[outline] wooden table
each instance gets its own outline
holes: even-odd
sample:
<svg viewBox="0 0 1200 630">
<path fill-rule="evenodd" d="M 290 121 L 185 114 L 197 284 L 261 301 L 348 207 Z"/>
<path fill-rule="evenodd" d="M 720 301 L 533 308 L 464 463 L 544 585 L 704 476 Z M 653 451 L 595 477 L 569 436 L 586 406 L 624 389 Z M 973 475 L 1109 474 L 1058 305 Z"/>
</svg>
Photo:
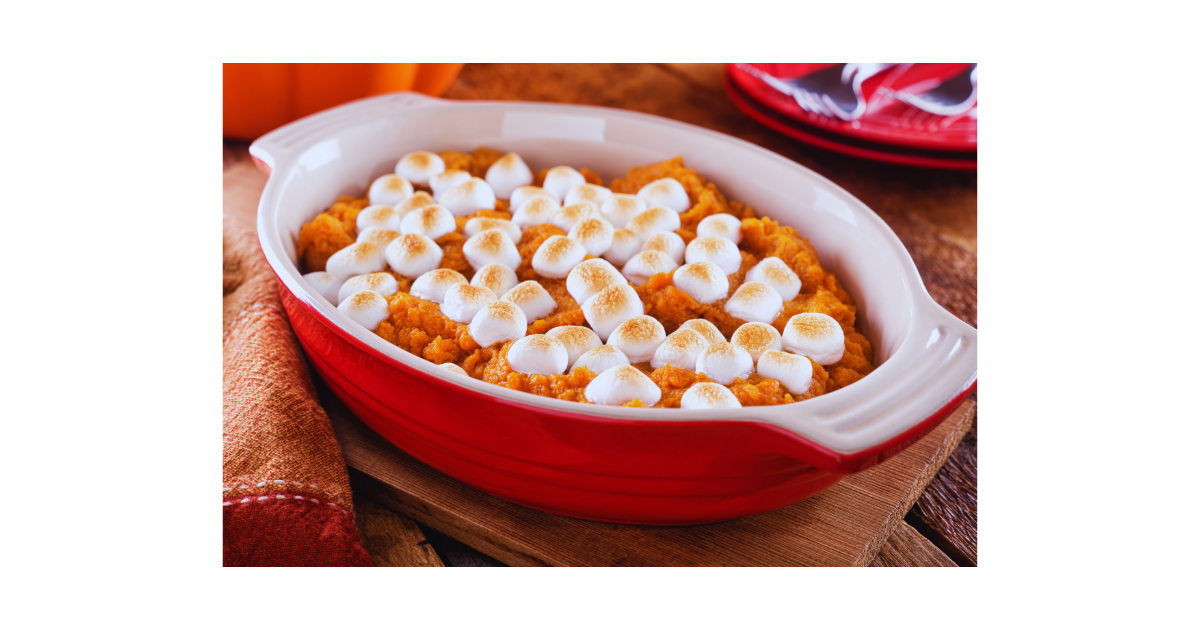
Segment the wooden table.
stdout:
<svg viewBox="0 0 1200 630">
<path fill-rule="evenodd" d="M 516 100 L 572 103 L 622 108 L 658 115 L 713 129 L 758 144 L 822 174 L 864 202 L 884 219 L 907 247 L 933 299 L 966 322 L 976 327 L 977 291 L 976 174 L 928 170 L 865 161 L 805 145 L 763 127 L 738 111 L 723 93 L 721 64 L 467 64 L 443 97 L 467 100 Z M 875 558 L 873 566 L 975 566 L 977 560 L 976 423 Z M 356 517 L 366 546 L 377 566 L 504 566 L 497 561 L 427 527 L 415 523 L 356 493 Z M 245 143 L 225 142 L 227 213 L 230 205 L 230 187 L 261 187 L 261 181 L 252 174 Z M 253 207 L 234 209 L 252 216 Z"/>
</svg>

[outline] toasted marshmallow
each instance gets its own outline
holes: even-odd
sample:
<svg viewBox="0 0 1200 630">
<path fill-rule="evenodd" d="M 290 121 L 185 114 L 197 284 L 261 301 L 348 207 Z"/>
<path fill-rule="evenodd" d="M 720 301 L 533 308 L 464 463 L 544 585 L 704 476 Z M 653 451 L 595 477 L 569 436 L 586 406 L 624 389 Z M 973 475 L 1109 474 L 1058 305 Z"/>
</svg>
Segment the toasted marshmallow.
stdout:
<svg viewBox="0 0 1200 630">
<path fill-rule="evenodd" d="M 523 229 L 536 225 L 552 223 L 555 216 L 561 209 L 561 205 L 550 195 L 540 194 L 528 198 L 515 211 L 512 218 L 514 224 Z"/>
<path fill-rule="evenodd" d="M 595 256 L 599 256 L 605 253 L 611 246 L 615 229 L 609 222 L 603 219 L 595 217 L 587 217 L 578 222 L 569 230 L 568 237 L 583 245 L 588 254 Z"/>
<path fill-rule="evenodd" d="M 719 329 L 710 321 L 702 319 L 693 319 L 687 321 L 679 327 L 679 330 L 692 330 L 702 335 L 711 344 L 725 342 L 726 339 Z"/>
<path fill-rule="evenodd" d="M 586 218 L 598 218 L 602 219 L 602 215 L 592 204 L 582 203 L 565 206 L 552 217 L 551 223 L 566 232 L 570 231 L 576 223 Z"/>
<path fill-rule="evenodd" d="M 660 206 L 654 206 L 633 217 L 625 227 L 639 236 L 643 243 L 656 234 L 662 232 L 672 232 L 681 228 L 681 224 L 678 214 L 667 208 Z"/>
<path fill-rule="evenodd" d="M 391 205 L 381 204 L 375 204 L 362 209 L 356 217 L 356 226 L 359 231 L 374 227 L 398 231 L 402 217 Z"/>
<path fill-rule="evenodd" d="M 509 366 L 513 371 L 529 374 L 554 375 L 563 373 L 568 365 L 568 353 L 564 345 L 555 339 L 546 335 L 534 334 L 517 339 L 510 347 L 506 356 Z"/>
<path fill-rule="evenodd" d="M 630 259 L 622 269 L 622 274 L 632 282 L 637 285 L 645 284 L 653 275 L 660 273 L 668 273 L 676 269 L 678 265 L 671 256 L 664 252 L 656 250 L 643 250 Z"/>
<path fill-rule="evenodd" d="M 456 364 L 452 363 L 446 363 L 440 364 L 437 367 L 441 368 L 447 371 L 462 375 L 463 376 L 469 376 L 465 370 L 461 367 Z"/>
<path fill-rule="evenodd" d="M 445 162 L 438 154 L 426 151 L 416 151 L 407 154 L 400 159 L 395 166 L 395 174 L 405 178 L 414 184 L 427 184 L 430 178 L 445 171 Z"/>
<path fill-rule="evenodd" d="M 793 269 L 777 257 L 770 257 L 762 260 L 746 273 L 745 282 L 761 282 L 767 284 L 776 290 L 785 302 L 794 299 L 801 289 L 801 281 Z"/>
<path fill-rule="evenodd" d="M 727 238 L 736 244 L 741 242 L 741 221 L 732 215 L 722 213 L 707 217 L 699 222 L 696 231 L 697 237 L 712 236 Z"/>
<path fill-rule="evenodd" d="M 474 269 L 480 269 L 491 264 L 503 264 L 514 269 L 518 267 L 522 261 L 519 251 L 513 241 L 503 229 L 493 228 L 479 232 L 467 240 L 462 247 L 464 256 Z"/>
<path fill-rule="evenodd" d="M 398 283 L 392 274 L 385 272 L 377 272 L 348 278 L 338 291 L 337 302 L 339 304 L 350 296 L 361 291 L 372 291 L 386 298 L 396 293 L 399 289 Z"/>
<path fill-rule="evenodd" d="M 383 270 L 386 266 L 383 249 L 370 242 L 357 242 L 342 249 L 332 255 L 326 262 L 326 271 L 341 278 L 347 278 L 354 276 Z"/>
<path fill-rule="evenodd" d="M 590 259 L 582 262 L 574 267 L 567 276 L 566 287 L 568 291 L 578 304 L 582 304 L 593 295 L 610 284 L 619 283 L 626 283 L 626 280 L 613 265 L 602 259 Z"/>
<path fill-rule="evenodd" d="M 360 291 L 349 296 L 338 305 L 338 310 L 348 315 L 351 319 L 369 330 L 374 331 L 377 326 L 389 316 L 388 304 L 386 299 L 374 291 Z"/>
<path fill-rule="evenodd" d="M 651 316 L 643 315 L 638 315 L 627 320 L 618 326 L 608 338 L 607 343 L 621 350 L 632 363 L 649 362 L 654 356 L 656 351 L 666 338 L 665 330 L 660 322 Z"/>
<path fill-rule="evenodd" d="M 527 324 L 532 323 L 538 319 L 547 316 L 557 308 L 557 303 L 544 287 L 536 281 L 526 281 L 520 283 L 503 295 L 502 300 L 511 302 L 517 305 L 525 315 Z"/>
<path fill-rule="evenodd" d="M 730 342 L 748 352 L 753 360 L 757 362 L 762 354 L 768 350 L 782 350 L 781 335 L 774 327 L 768 324 L 759 322 L 750 322 L 740 326 L 730 338 Z"/>
<path fill-rule="evenodd" d="M 585 397 L 592 403 L 604 405 L 620 405 L 639 399 L 645 406 L 652 406 L 661 400 L 661 391 L 657 384 L 642 372 L 630 365 L 618 365 L 599 374 L 585 389 Z"/>
<path fill-rule="evenodd" d="M 555 235 L 545 240 L 539 247 L 532 259 L 532 268 L 542 276 L 548 278 L 565 278 L 573 268 L 581 262 L 587 254 L 586 249 L 579 243 L 563 236 Z"/>
<path fill-rule="evenodd" d="M 514 243 L 520 242 L 522 235 L 522 231 L 516 224 L 509 220 L 479 217 L 474 217 L 469 220 L 464 227 L 463 234 L 468 238 L 472 237 L 482 231 L 489 229 L 500 229 L 505 232 Z"/>
<path fill-rule="evenodd" d="M 418 191 L 411 197 L 393 207 L 402 220 L 408 214 L 420 208 L 437 203 L 432 196 L 428 193 L 424 191 Z"/>
<path fill-rule="evenodd" d="M 700 353 L 711 344 L 704 336 L 693 330 L 681 328 L 666 337 L 662 344 L 657 348 L 651 360 L 651 367 L 656 369 L 669 364 L 676 367 L 694 371 L 696 367 L 696 361 Z"/>
<path fill-rule="evenodd" d="M 531 184 L 533 180 L 533 173 L 519 155 L 515 153 L 508 153 L 499 159 L 490 166 L 485 176 L 485 180 L 492 189 L 497 197 L 503 199 L 509 199 L 513 191 L 519 187 Z"/>
<path fill-rule="evenodd" d="M 767 350 L 758 358 L 756 371 L 761 376 L 777 380 L 794 396 L 804 393 L 811 385 L 813 378 L 812 364 L 806 357 L 776 350 Z"/>
<path fill-rule="evenodd" d="M 527 328 L 525 315 L 517 305 L 511 302 L 497 300 L 488 304 L 477 312 L 471 320 L 468 331 L 471 337 L 482 347 L 489 347 L 499 342 L 522 338 L 525 334 Z"/>
<path fill-rule="evenodd" d="M 311 285 L 318 293 L 332 304 L 337 305 L 342 301 L 339 297 L 339 290 L 343 283 L 342 279 L 330 273 L 321 271 L 323 272 L 314 272 L 304 275 L 303 279 Z"/>
<path fill-rule="evenodd" d="M 614 330 L 626 320 L 644 313 L 643 304 L 635 289 L 627 283 L 614 283 L 597 292 L 585 301 L 582 307 L 586 320 L 602 341 L 606 341 Z"/>
<path fill-rule="evenodd" d="M 428 182 L 433 193 L 433 197 L 436 201 L 446 192 L 473 179 L 469 172 L 456 169 L 452 169 L 431 177 Z"/>
<path fill-rule="evenodd" d="M 648 209 L 646 201 L 634 195 L 617 193 L 605 201 L 600 208 L 602 215 L 616 228 L 624 228 L 633 217 Z"/>
<path fill-rule="evenodd" d="M 586 183 L 585 177 L 573 168 L 566 166 L 558 166 L 548 170 L 543 182 L 542 188 L 548 192 L 561 202 L 567 195 L 571 188 L 577 185 Z"/>
<path fill-rule="evenodd" d="M 783 301 L 780 295 L 769 285 L 759 282 L 746 282 L 740 286 L 725 304 L 725 310 L 734 317 L 750 322 L 772 323 L 779 314 L 783 306 Z"/>
<path fill-rule="evenodd" d="M 527 185 L 516 188 L 511 194 L 509 198 L 509 206 L 511 211 L 514 211 L 530 198 L 536 195 L 541 194 L 549 196 L 557 202 L 558 200 L 555 196 L 547 191 L 543 188 L 537 186 Z"/>
<path fill-rule="evenodd" d="M 672 178 L 663 178 L 645 185 L 638 191 L 637 196 L 646 201 L 650 207 L 659 206 L 668 208 L 678 214 L 687 210 L 692 206 L 687 193 L 680 182 Z"/>
<path fill-rule="evenodd" d="M 479 178 L 471 178 L 471 179 L 445 192 L 437 198 L 438 202 L 449 210 L 455 216 L 468 216 L 482 210 L 489 210 L 494 209 L 496 202 L 496 196 L 490 186 L 483 180 Z"/>
<path fill-rule="evenodd" d="M 421 234 L 406 234 L 392 241 L 385 250 L 386 261 L 393 271 L 409 278 L 415 278 L 439 266 L 443 256 L 443 250 L 431 239 Z"/>
<path fill-rule="evenodd" d="M 685 252 L 685 244 L 682 238 L 674 232 L 660 232 L 650 237 L 642 246 L 642 251 L 653 250 L 662 251 L 667 254 L 675 261 L 676 265 L 683 264 Z"/>
<path fill-rule="evenodd" d="M 373 181 L 369 189 L 368 198 L 372 205 L 380 204 L 395 206 L 413 195 L 413 188 L 411 183 L 403 177 L 393 174 L 386 174 Z"/>
<path fill-rule="evenodd" d="M 471 285 L 485 287 L 493 291 L 497 295 L 504 295 L 518 284 L 518 279 L 514 270 L 509 266 L 502 264 L 489 264 L 477 270 L 471 280 Z"/>
<path fill-rule="evenodd" d="M 370 227 L 360 231 L 355 242 L 369 242 L 374 244 L 381 249 L 385 251 L 387 246 L 394 240 L 402 235 L 401 232 L 383 228 L 375 227 Z"/>
<path fill-rule="evenodd" d="M 457 227 L 454 216 L 444 207 L 437 204 L 422 207 L 406 215 L 401 222 L 400 231 L 405 234 L 422 234 L 432 239 L 436 239 L 444 235 L 455 231 Z"/>
<path fill-rule="evenodd" d="M 442 303 L 447 290 L 454 285 L 467 283 L 466 278 L 458 272 L 450 269 L 438 268 L 425 273 L 416 279 L 408 292 L 416 297 L 438 303 Z"/>
<path fill-rule="evenodd" d="M 844 333 L 839 323 L 831 316 L 820 313 L 801 313 L 790 318 L 785 327 L 782 339 L 783 347 L 790 352 L 807 357 L 822 366 L 834 364 L 841 360 L 845 347 Z"/>
<path fill-rule="evenodd" d="M 713 380 L 724 385 L 730 385 L 735 378 L 746 379 L 754 369 L 754 364 L 753 360 L 747 351 L 731 343 L 725 342 L 719 342 L 711 345 L 704 349 L 697 358 L 695 371 L 703 373 Z"/>
<path fill-rule="evenodd" d="M 623 266 L 635 255 L 641 250 L 642 240 L 639 236 L 624 228 L 619 228 L 614 230 L 613 241 L 609 249 L 602 257 L 613 264 L 619 266 Z"/>
<path fill-rule="evenodd" d="M 458 283 L 446 288 L 440 308 L 441 312 L 447 317 L 456 322 L 465 324 L 471 322 L 476 314 L 491 302 L 497 301 L 495 294 L 485 287 L 479 287 L 463 283 Z"/>
<path fill-rule="evenodd" d="M 605 202 L 613 196 L 612 190 L 604 187 L 592 184 L 583 183 L 572 186 L 567 193 L 563 200 L 563 205 L 567 206 L 582 203 L 587 203 L 592 205 L 598 212 Z"/>
<path fill-rule="evenodd" d="M 572 365 L 571 369 L 586 367 L 596 374 L 600 374 L 615 366 L 622 365 L 630 365 L 628 358 L 618 349 L 612 346 L 600 345 L 583 353 Z"/>
<path fill-rule="evenodd" d="M 736 396 L 726 386 L 716 383 L 704 382 L 694 384 L 686 390 L 681 399 L 680 404 L 682 409 L 719 409 L 738 408 L 742 406 Z"/>
<path fill-rule="evenodd" d="M 697 262 L 711 262 L 715 264 L 727 275 L 733 274 L 740 269 L 742 262 L 742 256 L 736 244 L 726 238 L 709 236 L 710 237 L 697 237 L 688 244 L 685 253 L 685 259 L 688 263 Z"/>
<path fill-rule="evenodd" d="M 563 345 L 567 350 L 568 364 L 573 366 L 582 355 L 592 349 L 602 345 L 600 339 L 591 329 L 581 326 L 559 326 L 547 332 L 546 336 L 554 339 Z"/>
<path fill-rule="evenodd" d="M 694 262 L 683 265 L 674 271 L 673 278 L 674 286 L 681 291 L 690 296 L 702 304 L 708 304 L 727 297 L 729 289 L 728 278 L 717 265 L 707 262 Z"/>
</svg>

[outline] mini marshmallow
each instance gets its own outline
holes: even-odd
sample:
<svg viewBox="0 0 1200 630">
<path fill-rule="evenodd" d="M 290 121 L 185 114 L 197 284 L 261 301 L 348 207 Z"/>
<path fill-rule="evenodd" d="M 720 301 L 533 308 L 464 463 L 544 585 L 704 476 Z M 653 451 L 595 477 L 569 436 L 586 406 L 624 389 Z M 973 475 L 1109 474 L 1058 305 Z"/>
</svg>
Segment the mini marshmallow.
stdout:
<svg viewBox="0 0 1200 630">
<path fill-rule="evenodd" d="M 518 279 L 514 270 L 509 266 L 502 264 L 490 264 L 479 269 L 472 278 L 470 283 L 475 286 L 487 287 L 497 295 L 503 295 L 518 284 Z"/>
<path fill-rule="evenodd" d="M 471 320 L 468 331 L 471 337 L 482 347 L 489 347 L 499 342 L 522 338 L 525 334 L 527 326 L 525 316 L 519 307 L 511 302 L 498 300 L 489 303 L 483 308 L 479 310 Z"/>
<path fill-rule="evenodd" d="M 596 374 L 602 373 L 613 367 L 620 365 L 630 365 L 628 358 L 618 349 L 612 346 L 600 345 L 583 353 L 572 365 L 572 370 L 581 367 L 586 367 Z"/>
<path fill-rule="evenodd" d="M 499 159 L 490 166 L 485 176 L 485 181 L 493 190 L 496 197 L 503 199 L 509 199 L 513 191 L 519 187 L 531 184 L 533 180 L 533 173 L 519 155 L 515 153 L 508 153 Z"/>
<path fill-rule="evenodd" d="M 451 189 L 436 197 L 438 202 L 456 216 L 468 216 L 482 210 L 489 210 L 494 209 L 496 202 L 496 195 L 489 185 L 481 178 L 473 178 Z"/>
<path fill-rule="evenodd" d="M 469 376 L 465 370 L 456 364 L 452 363 L 445 363 L 443 364 L 439 364 L 437 367 L 441 368 L 447 371 L 462 375 L 463 376 Z"/>
<path fill-rule="evenodd" d="M 757 362 L 757 373 L 761 376 L 779 381 L 794 397 L 806 392 L 811 385 L 813 372 L 812 364 L 807 357 L 775 350 L 768 350 L 761 355 Z"/>
<path fill-rule="evenodd" d="M 684 264 L 685 244 L 682 238 L 674 232 L 660 232 L 650 237 L 642 246 L 642 251 L 653 250 L 662 251 L 667 254 L 675 261 L 676 265 Z"/>
<path fill-rule="evenodd" d="M 557 166 L 548 170 L 544 179 L 542 187 L 560 202 L 564 199 L 571 188 L 577 185 L 586 183 L 585 177 L 573 168 L 566 166 Z"/>
<path fill-rule="evenodd" d="M 494 228 L 481 231 L 470 238 L 463 244 L 462 251 L 469 264 L 475 269 L 480 269 L 491 264 L 503 264 L 514 269 L 518 267 L 522 261 L 521 255 L 513 241 L 504 230 Z"/>
<path fill-rule="evenodd" d="M 356 227 L 360 232 L 368 228 L 375 227 L 398 231 L 402 217 L 391 205 L 381 204 L 375 204 L 362 209 L 356 217 Z"/>
<path fill-rule="evenodd" d="M 777 257 L 769 257 L 762 260 L 746 273 L 745 282 L 761 282 L 767 284 L 776 290 L 785 302 L 794 299 L 801 289 L 801 281 L 793 269 Z"/>
<path fill-rule="evenodd" d="M 627 320 L 621 324 L 612 332 L 607 341 L 608 345 L 616 347 L 624 353 L 631 363 L 648 362 L 655 356 L 655 352 L 666 338 L 665 330 L 660 322 L 651 316 L 643 315 L 638 315 Z"/>
<path fill-rule="evenodd" d="M 360 291 L 348 297 L 338 305 L 338 310 L 348 315 L 351 319 L 369 330 L 374 331 L 376 327 L 390 315 L 387 299 L 372 291 Z"/>
<path fill-rule="evenodd" d="M 806 356 L 822 366 L 834 364 L 841 360 L 845 347 L 844 333 L 839 323 L 829 315 L 818 313 L 801 313 L 790 318 L 785 327 L 782 339 L 783 347 L 794 354 Z"/>
<path fill-rule="evenodd" d="M 333 254 L 326 262 L 326 271 L 338 277 L 345 278 L 383 270 L 386 266 L 383 249 L 372 243 L 366 242 L 359 242 L 348 246 Z"/>
<path fill-rule="evenodd" d="M 369 189 L 368 198 L 372 205 L 381 204 L 395 206 L 413 195 L 413 188 L 411 183 L 403 177 L 393 174 L 386 174 L 373 181 Z"/>
<path fill-rule="evenodd" d="M 661 206 L 654 206 L 633 217 L 625 227 L 639 236 L 644 242 L 654 235 L 661 232 L 670 232 L 680 229 L 681 223 L 678 215 L 669 209 Z"/>
<path fill-rule="evenodd" d="M 770 350 L 782 350 L 781 335 L 773 326 L 759 322 L 749 322 L 739 327 L 730 338 L 730 342 L 748 352 L 756 363 L 764 352 Z"/>
<path fill-rule="evenodd" d="M 727 275 L 733 274 L 741 268 L 742 262 L 741 253 L 736 244 L 726 238 L 709 236 L 710 237 L 697 237 L 688 244 L 685 253 L 685 259 L 688 263 L 697 262 L 711 262 L 715 264 Z"/>
<path fill-rule="evenodd" d="M 704 336 L 693 330 L 681 328 L 670 334 L 656 350 L 651 361 L 651 367 L 656 369 L 668 365 L 694 371 L 696 367 L 696 361 L 700 353 L 711 344 Z"/>
<path fill-rule="evenodd" d="M 622 269 L 622 274 L 632 282 L 637 285 L 645 284 L 651 277 L 659 273 L 668 273 L 676 269 L 678 265 L 671 256 L 664 252 L 656 250 L 643 250 L 630 259 Z"/>
<path fill-rule="evenodd" d="M 585 390 L 585 397 L 592 403 L 604 405 L 620 405 L 639 399 L 645 406 L 654 406 L 661 398 L 661 391 L 656 383 L 639 370 L 629 365 L 618 365 L 605 371 L 591 381 Z"/>
<path fill-rule="evenodd" d="M 615 229 L 608 221 L 597 217 L 587 217 L 576 223 L 569 231 L 568 237 L 583 245 L 588 254 L 595 256 L 603 255 L 611 246 Z"/>
<path fill-rule="evenodd" d="M 525 315 L 527 324 L 531 324 L 539 318 L 547 316 L 557 308 L 557 303 L 544 287 L 536 281 L 526 281 L 520 283 L 503 295 L 502 300 L 511 302 L 517 305 Z"/>
<path fill-rule="evenodd" d="M 566 348 L 568 357 L 568 364 L 573 366 L 584 353 L 602 345 L 600 339 L 591 329 L 581 326 L 559 326 L 547 332 L 546 336 L 554 339 L 560 343 Z"/>
<path fill-rule="evenodd" d="M 555 199 L 556 204 L 558 200 L 550 193 L 543 188 L 537 186 L 527 185 L 516 188 L 511 194 L 509 198 L 509 205 L 510 211 L 514 211 L 530 198 L 541 193 Z"/>
<path fill-rule="evenodd" d="M 592 184 L 583 183 L 572 186 L 563 199 L 563 205 L 567 206 L 582 203 L 587 203 L 592 205 L 599 212 L 605 201 L 612 197 L 613 193 L 610 189 L 600 186 Z"/>
<path fill-rule="evenodd" d="M 686 191 L 680 182 L 672 178 L 663 178 L 645 185 L 638 191 L 637 196 L 646 201 L 650 207 L 659 206 L 668 208 L 678 214 L 687 210 L 692 206 Z"/>
<path fill-rule="evenodd" d="M 578 222 L 586 218 L 598 218 L 602 219 L 602 214 L 592 205 L 585 203 L 579 203 L 565 206 L 552 217 L 551 223 L 565 232 L 569 232 L 574 226 Z"/>
<path fill-rule="evenodd" d="M 680 401 L 681 409 L 721 409 L 738 408 L 742 406 L 736 396 L 725 386 L 717 383 L 706 382 L 694 384 L 686 390 Z"/>
<path fill-rule="evenodd" d="M 528 198 L 515 211 L 512 218 L 514 224 L 523 229 L 536 225 L 552 223 L 554 216 L 561 210 L 561 206 L 552 196 L 540 194 Z"/>
<path fill-rule="evenodd" d="M 632 218 L 649 208 L 645 200 L 639 198 L 635 195 L 625 194 L 614 194 L 611 198 L 607 199 L 600 208 L 602 215 L 616 228 L 624 228 Z"/>
<path fill-rule="evenodd" d="M 409 278 L 415 278 L 439 266 L 443 256 L 443 250 L 431 239 L 421 234 L 406 234 L 392 241 L 385 250 L 386 261 L 393 271 Z"/>
<path fill-rule="evenodd" d="M 730 385 L 735 378 L 747 379 L 755 367 L 753 360 L 747 351 L 731 343 L 725 342 L 712 344 L 703 350 L 697 358 L 695 371 L 704 374 L 713 380 L 724 385 Z"/>
<path fill-rule="evenodd" d="M 417 191 L 414 195 L 394 207 L 395 210 L 401 219 L 408 214 L 417 209 L 436 203 L 433 197 L 428 193 L 424 191 Z"/>
<path fill-rule="evenodd" d="M 432 239 L 436 239 L 446 234 L 456 231 L 457 227 L 454 216 L 450 211 L 441 205 L 435 204 L 422 207 L 406 215 L 401 222 L 400 231 L 405 234 L 422 234 Z"/>
<path fill-rule="evenodd" d="M 469 172 L 452 168 L 430 178 L 428 183 L 433 193 L 433 197 L 436 201 L 446 192 L 473 179 Z"/>
<path fill-rule="evenodd" d="M 697 237 L 712 236 L 727 238 L 736 244 L 741 242 L 741 220 L 729 214 L 720 213 L 707 217 L 699 222 L 696 231 Z"/>
<path fill-rule="evenodd" d="M 470 323 L 478 312 L 490 303 L 497 301 L 495 294 L 486 288 L 463 283 L 458 283 L 446 288 L 440 308 L 441 312 L 450 319 L 456 322 L 465 324 Z"/>
<path fill-rule="evenodd" d="M 626 283 L 627 281 L 613 265 L 602 259 L 590 259 L 582 262 L 574 267 L 567 276 L 566 287 L 568 291 L 578 304 L 582 304 L 593 295 L 609 285 L 616 283 Z"/>
<path fill-rule="evenodd" d="M 506 358 L 510 368 L 519 373 L 549 375 L 562 374 L 568 366 L 568 354 L 566 348 L 557 340 L 546 335 L 538 334 L 532 334 L 516 340 L 509 348 Z"/>
<path fill-rule="evenodd" d="M 728 278 L 718 266 L 709 262 L 694 262 L 683 265 L 674 271 L 673 278 L 674 286 L 702 304 L 708 304 L 727 297 L 729 289 Z"/>
<path fill-rule="evenodd" d="M 635 289 L 627 283 L 614 283 L 597 292 L 585 301 L 582 307 L 586 320 L 602 341 L 606 341 L 611 333 L 626 320 L 644 313 L 643 304 Z"/>
<path fill-rule="evenodd" d="M 614 231 L 613 241 L 609 249 L 603 257 L 614 265 L 623 266 L 636 254 L 641 250 L 642 239 L 632 232 L 624 228 L 619 228 Z"/>
<path fill-rule="evenodd" d="M 342 279 L 330 273 L 322 271 L 323 272 L 314 272 L 304 275 L 303 279 L 307 282 L 323 297 L 332 304 L 336 305 L 343 301 L 339 299 L 339 290 L 343 283 Z"/>
<path fill-rule="evenodd" d="M 394 240 L 403 234 L 398 231 L 376 227 L 371 227 L 359 232 L 356 242 L 369 242 L 374 244 L 385 251 L 387 246 Z"/>
<path fill-rule="evenodd" d="M 441 304 L 447 290 L 454 285 L 467 283 L 466 278 L 458 272 L 450 269 L 438 268 L 423 274 L 414 281 L 409 291 L 409 295 Z"/>
<path fill-rule="evenodd" d="M 725 304 L 726 312 L 739 319 L 749 322 L 771 323 L 779 314 L 783 306 L 783 301 L 779 293 L 767 284 L 759 282 L 746 282 L 740 286 Z"/>
<path fill-rule="evenodd" d="M 581 262 L 587 254 L 586 249 L 580 244 L 564 236 L 556 235 L 545 240 L 538 248 L 532 259 L 532 267 L 540 275 L 547 278 L 565 278 L 573 268 Z"/>
<path fill-rule="evenodd" d="M 377 272 L 352 277 L 346 280 L 339 290 L 337 296 L 339 304 L 352 295 L 361 291 L 372 291 L 386 298 L 399 291 L 398 283 L 392 274 L 385 272 Z"/>
<path fill-rule="evenodd" d="M 712 322 L 702 319 L 693 319 L 687 321 L 679 327 L 679 330 L 692 330 L 702 335 L 708 340 L 710 344 L 725 342 L 726 338 L 716 326 Z"/>
<path fill-rule="evenodd" d="M 479 217 L 475 217 L 468 220 L 463 230 L 464 236 L 468 238 L 472 237 L 482 231 L 489 229 L 500 229 L 505 232 L 514 243 L 520 242 L 522 235 L 522 231 L 516 224 L 509 220 Z"/>
<path fill-rule="evenodd" d="M 426 151 L 414 151 L 402 157 L 395 166 L 395 174 L 405 178 L 414 184 L 427 184 L 430 178 L 445 171 L 445 162 L 438 154 Z"/>
</svg>

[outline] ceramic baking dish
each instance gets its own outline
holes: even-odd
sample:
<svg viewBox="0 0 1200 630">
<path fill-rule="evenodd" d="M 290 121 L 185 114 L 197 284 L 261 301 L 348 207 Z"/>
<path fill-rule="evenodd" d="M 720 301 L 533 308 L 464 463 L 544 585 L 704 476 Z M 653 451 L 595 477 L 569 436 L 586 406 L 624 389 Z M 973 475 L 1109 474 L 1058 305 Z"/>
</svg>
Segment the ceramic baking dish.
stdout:
<svg viewBox="0 0 1200 630">
<path fill-rule="evenodd" d="M 728 136 L 653 116 L 603 108 L 512 102 L 457 102 L 401 93 L 358 101 L 302 119 L 261 137 L 249 151 L 270 176 L 260 202 L 258 224 L 262 249 L 279 280 L 284 306 L 299 340 L 317 372 L 356 415 L 387 440 L 443 473 L 509 501 L 562 515 L 615 522 L 681 524 L 716 522 L 764 512 L 802 500 L 903 450 L 934 428 L 975 386 L 977 371 L 977 332 L 931 300 L 907 251 L 883 221 L 854 197 L 817 174 L 774 153 Z M 728 195 L 810 237 L 824 264 L 859 302 L 858 321 L 874 347 L 878 368 L 853 386 L 791 405 L 724 410 L 636 409 L 581 404 L 544 398 L 452 374 L 403 351 L 350 320 L 308 286 L 298 269 L 294 243 L 300 227 L 344 194 L 361 194 L 366 183 L 392 169 L 399 156 L 413 150 L 470 150 L 480 145 L 519 153 L 534 169 L 563 164 L 594 169 L 607 181 L 632 167 L 679 156 Z"/>
</svg>

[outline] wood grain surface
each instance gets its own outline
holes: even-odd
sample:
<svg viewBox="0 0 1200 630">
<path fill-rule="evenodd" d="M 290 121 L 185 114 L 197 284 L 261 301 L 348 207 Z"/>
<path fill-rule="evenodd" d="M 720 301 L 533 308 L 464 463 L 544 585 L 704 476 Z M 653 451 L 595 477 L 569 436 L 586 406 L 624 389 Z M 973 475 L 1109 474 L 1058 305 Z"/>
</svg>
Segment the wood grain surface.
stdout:
<svg viewBox="0 0 1200 630">
<path fill-rule="evenodd" d="M 935 545 L 918 533 L 912 526 L 902 522 L 897 527 L 871 563 L 871 567 L 957 567 L 955 563 Z"/>
</svg>

